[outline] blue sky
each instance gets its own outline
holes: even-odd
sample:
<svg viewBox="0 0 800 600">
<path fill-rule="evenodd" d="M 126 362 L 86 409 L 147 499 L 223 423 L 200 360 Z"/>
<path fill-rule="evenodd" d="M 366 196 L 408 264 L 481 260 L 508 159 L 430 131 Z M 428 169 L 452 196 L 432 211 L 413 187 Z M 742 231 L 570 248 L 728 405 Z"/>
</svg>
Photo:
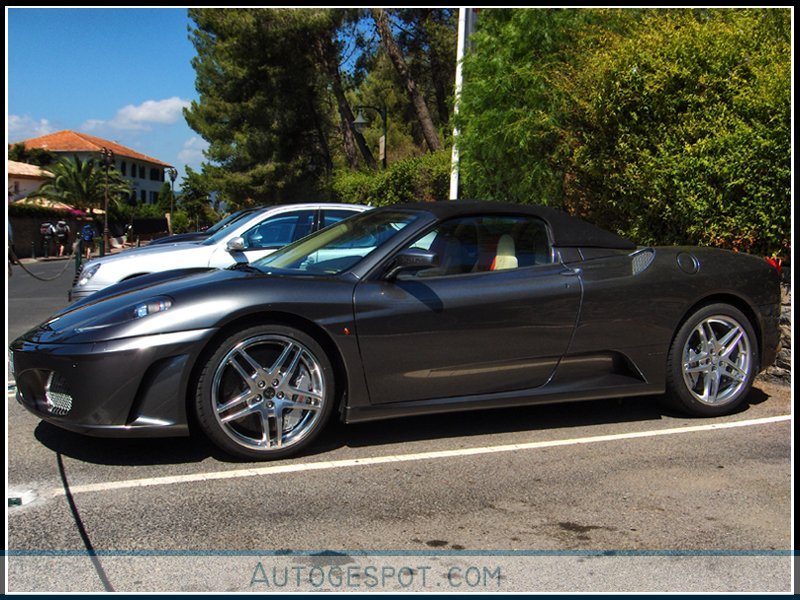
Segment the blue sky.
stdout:
<svg viewBox="0 0 800 600">
<path fill-rule="evenodd" d="M 66 129 L 79 131 L 112 140 L 173 165 L 183 174 L 187 164 L 198 171 L 206 144 L 185 122 L 181 109 L 197 97 L 191 63 L 195 51 L 188 37 L 189 21 L 186 8 L 71 8 L 7 8 L 6 13 L 7 39 L 7 143 Z"/>
</svg>

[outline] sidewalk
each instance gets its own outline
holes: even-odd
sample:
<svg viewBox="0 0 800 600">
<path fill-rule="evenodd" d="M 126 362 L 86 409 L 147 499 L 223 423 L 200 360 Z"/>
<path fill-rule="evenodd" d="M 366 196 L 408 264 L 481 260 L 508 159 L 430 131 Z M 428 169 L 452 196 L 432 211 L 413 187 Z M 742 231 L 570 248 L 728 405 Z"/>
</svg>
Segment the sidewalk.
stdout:
<svg viewBox="0 0 800 600">
<path fill-rule="evenodd" d="M 75 254 L 67 254 L 63 256 L 40 256 L 23 258 L 19 258 L 20 263 L 28 264 L 42 262 L 47 262 L 69 260 L 75 260 Z M 123 245 L 119 247 L 112 246 L 110 250 L 106 255 L 112 254 L 117 254 L 124 250 L 135 247 L 131 245 Z M 82 259 L 82 262 L 100 257 L 99 252 L 93 252 L 90 259 Z"/>
</svg>

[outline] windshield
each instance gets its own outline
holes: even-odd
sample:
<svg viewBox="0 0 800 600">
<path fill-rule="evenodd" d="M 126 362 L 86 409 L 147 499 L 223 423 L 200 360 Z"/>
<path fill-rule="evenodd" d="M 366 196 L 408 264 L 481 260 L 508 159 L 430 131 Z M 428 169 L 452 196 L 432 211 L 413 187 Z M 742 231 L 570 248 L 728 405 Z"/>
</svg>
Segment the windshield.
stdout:
<svg viewBox="0 0 800 600">
<path fill-rule="evenodd" d="M 241 219 L 241 218 L 254 212 L 259 209 L 253 208 L 248 208 L 237 211 L 229 215 L 206 230 L 206 234 L 212 235 L 221 230 L 226 228 L 233 223 Z"/>
<path fill-rule="evenodd" d="M 234 224 L 238 224 L 246 219 L 250 217 L 258 211 L 263 209 L 257 208 L 250 209 L 245 209 L 226 218 L 228 224 L 214 232 L 211 236 L 207 238 L 203 241 L 203 245 L 215 245 L 229 235 L 230 231 L 230 226 Z"/>
<path fill-rule="evenodd" d="M 379 246 L 394 237 L 407 226 L 420 218 L 420 213 L 401 211 L 367 211 L 326 228 L 313 235 L 285 247 L 272 254 L 253 263 L 254 267 L 266 271 L 277 271 L 311 275 L 333 275 L 342 273 L 351 268 Z"/>
</svg>

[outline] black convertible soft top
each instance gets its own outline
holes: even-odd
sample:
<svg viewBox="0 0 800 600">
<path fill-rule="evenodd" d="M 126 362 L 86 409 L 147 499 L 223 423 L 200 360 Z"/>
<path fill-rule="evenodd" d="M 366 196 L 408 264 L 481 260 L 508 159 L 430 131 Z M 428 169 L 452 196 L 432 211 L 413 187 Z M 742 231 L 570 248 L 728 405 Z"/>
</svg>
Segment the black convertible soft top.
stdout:
<svg viewBox="0 0 800 600">
<path fill-rule="evenodd" d="M 405 208 L 427 211 L 439 219 L 444 219 L 481 213 L 532 215 L 541 219 L 549 225 L 553 239 L 553 246 L 561 247 L 600 248 L 630 250 L 636 249 L 637 245 L 627 239 L 568 214 L 564 211 L 544 206 L 515 204 L 486 201 L 475 201 L 457 200 L 453 201 L 426 202 L 397 205 L 392 205 L 391 208 Z"/>
</svg>

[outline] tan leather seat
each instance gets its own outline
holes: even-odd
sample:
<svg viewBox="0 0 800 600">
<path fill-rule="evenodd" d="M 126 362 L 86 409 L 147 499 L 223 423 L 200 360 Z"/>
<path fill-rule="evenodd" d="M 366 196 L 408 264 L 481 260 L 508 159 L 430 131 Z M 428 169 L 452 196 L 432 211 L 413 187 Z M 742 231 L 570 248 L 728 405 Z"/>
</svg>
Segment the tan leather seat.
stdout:
<svg viewBox="0 0 800 600">
<path fill-rule="evenodd" d="M 496 256 L 491 266 L 491 270 L 495 270 L 514 269 L 518 267 L 518 260 L 516 256 L 515 245 L 512 235 L 504 234 L 498 240 Z"/>
</svg>

